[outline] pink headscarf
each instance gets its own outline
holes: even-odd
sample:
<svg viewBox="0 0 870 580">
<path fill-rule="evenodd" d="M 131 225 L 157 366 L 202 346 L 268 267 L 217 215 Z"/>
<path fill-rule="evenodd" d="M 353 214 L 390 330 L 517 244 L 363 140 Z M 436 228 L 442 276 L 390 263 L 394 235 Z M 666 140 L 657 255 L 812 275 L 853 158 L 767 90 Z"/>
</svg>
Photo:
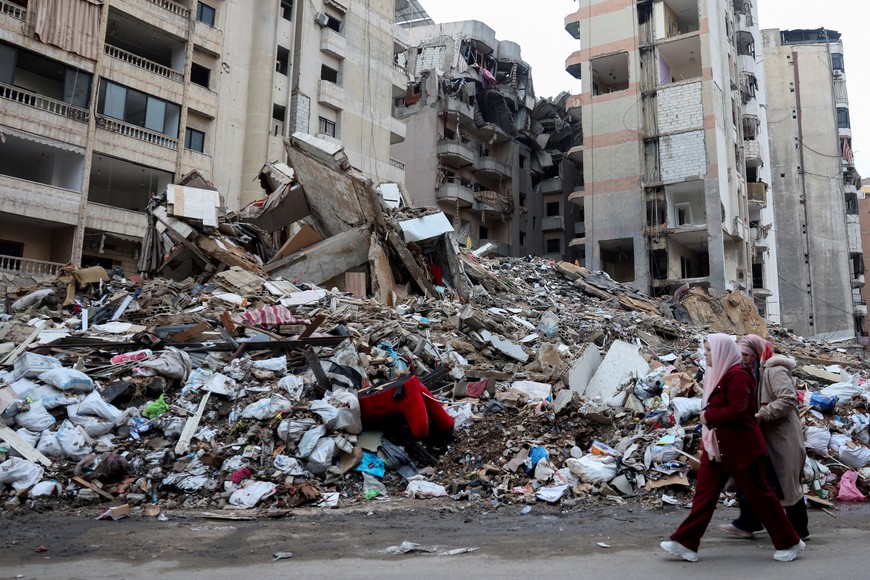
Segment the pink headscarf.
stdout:
<svg viewBox="0 0 870 580">
<path fill-rule="evenodd" d="M 750 334 L 743 337 L 739 342 L 739 347 L 742 352 L 751 353 L 756 357 L 756 361 L 751 371 L 754 377 L 758 380 L 760 376 L 759 370 L 765 361 L 774 356 L 774 350 L 771 343 L 758 335 Z"/>
<path fill-rule="evenodd" d="M 725 374 L 732 366 L 740 364 L 742 359 L 740 351 L 733 338 L 725 334 L 710 334 L 707 338 L 710 348 L 713 365 L 707 364 L 704 379 L 702 402 L 702 408 L 706 407 L 711 393 L 720 382 Z M 706 452 L 711 459 L 720 460 L 720 455 L 717 441 L 714 435 L 714 431 L 702 426 L 702 441 Z"/>
</svg>

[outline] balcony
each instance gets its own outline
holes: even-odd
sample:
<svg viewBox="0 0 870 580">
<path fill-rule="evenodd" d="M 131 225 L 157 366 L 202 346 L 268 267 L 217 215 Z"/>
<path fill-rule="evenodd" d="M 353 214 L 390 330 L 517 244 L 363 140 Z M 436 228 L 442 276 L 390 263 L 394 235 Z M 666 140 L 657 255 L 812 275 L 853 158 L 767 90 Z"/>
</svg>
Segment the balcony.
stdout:
<svg viewBox="0 0 870 580">
<path fill-rule="evenodd" d="M 562 181 L 560 177 L 554 177 L 544 180 L 538 184 L 538 192 L 542 194 L 558 193 L 562 191 L 563 186 Z"/>
<path fill-rule="evenodd" d="M 851 277 L 851 288 L 859 288 L 864 286 L 865 282 L 865 275 L 862 273 L 854 273 Z"/>
<path fill-rule="evenodd" d="M 190 10 L 187 8 L 177 3 L 170 0 L 147 0 L 151 3 L 186 20 L 190 18 Z"/>
<path fill-rule="evenodd" d="M 476 200 L 471 189 L 457 182 L 443 182 L 438 187 L 436 194 L 436 200 L 439 202 L 445 202 L 458 205 L 460 208 L 469 209 L 475 204 Z"/>
<path fill-rule="evenodd" d="M 15 274 L 30 275 L 39 275 L 52 276 L 56 275 L 65 264 L 47 261 L 25 258 L 2 255 L 0 255 L 0 272 L 6 272 Z"/>
<path fill-rule="evenodd" d="M 86 226 L 91 229 L 130 236 L 142 237 L 147 227 L 147 218 L 144 213 L 116 207 L 90 202 L 88 206 Z"/>
<path fill-rule="evenodd" d="M 571 239 L 569 243 L 569 248 L 581 248 L 585 247 L 586 241 L 585 236 L 578 236 Z"/>
<path fill-rule="evenodd" d="M 407 128 L 405 122 L 392 116 L 389 118 L 390 130 L 390 143 L 395 144 L 400 143 L 405 141 Z"/>
<path fill-rule="evenodd" d="M 568 201 L 572 202 L 581 207 L 585 206 L 584 205 L 585 189 L 585 185 L 579 185 L 568 195 Z"/>
<path fill-rule="evenodd" d="M 863 253 L 861 239 L 861 225 L 859 221 L 859 215 L 855 214 L 846 214 L 846 229 L 848 245 L 850 253 Z"/>
<path fill-rule="evenodd" d="M 473 170 L 477 175 L 484 178 L 499 179 L 511 179 L 511 171 L 507 164 L 488 156 L 478 157 Z"/>
<path fill-rule="evenodd" d="M 324 80 L 319 80 L 318 97 L 318 102 L 326 106 L 339 110 L 343 109 L 344 92 L 342 87 L 332 82 Z"/>
<path fill-rule="evenodd" d="M 574 223 L 574 232 L 575 236 L 585 236 L 586 231 L 585 222 L 583 221 L 579 221 Z"/>
<path fill-rule="evenodd" d="M 406 94 L 409 82 L 408 74 L 406 69 L 398 64 L 394 64 L 391 72 L 391 76 L 393 91 L 393 97 L 395 98 L 404 96 Z"/>
<path fill-rule="evenodd" d="M 862 300 L 855 300 L 854 303 L 854 312 L 855 316 L 863 317 L 867 316 L 868 310 L 866 301 Z"/>
<path fill-rule="evenodd" d="M 449 139 L 443 139 L 438 141 L 436 148 L 436 153 L 441 163 L 456 168 L 461 168 L 468 167 L 474 164 L 477 157 L 475 152 L 469 144 L 457 140 Z"/>
<path fill-rule="evenodd" d="M 747 184 L 747 194 L 749 203 L 757 206 L 763 208 L 767 206 L 767 197 L 766 193 L 767 189 L 767 184 L 763 182 L 752 182 Z"/>
<path fill-rule="evenodd" d="M 766 228 L 750 228 L 750 236 L 757 251 L 765 251 L 769 250 L 770 243 Z"/>
<path fill-rule="evenodd" d="M 447 109 L 449 113 L 454 113 L 458 115 L 461 123 L 474 125 L 474 112 L 471 106 L 455 96 L 448 96 L 447 101 Z"/>
<path fill-rule="evenodd" d="M 215 57 L 219 57 L 222 53 L 223 39 L 223 32 L 219 29 L 199 21 L 195 21 L 192 39 L 196 47 L 201 49 Z"/>
<path fill-rule="evenodd" d="M 541 227 L 542 231 L 562 231 L 565 229 L 563 216 L 552 216 L 548 217 L 544 217 L 541 221 Z"/>
<path fill-rule="evenodd" d="M 582 68 L 584 64 L 583 55 L 583 51 L 575 51 L 565 60 L 565 68 L 566 72 L 578 80 L 581 80 L 582 74 Z"/>
<path fill-rule="evenodd" d="M 564 20 L 564 28 L 574 39 L 581 40 L 580 31 L 580 25 L 581 19 L 578 11 L 565 17 Z"/>
<path fill-rule="evenodd" d="M 0 13 L 22 21 L 26 20 L 26 8 L 12 3 L 5 0 L 0 0 Z"/>
<path fill-rule="evenodd" d="M 218 94 L 211 90 L 195 83 L 190 83 L 188 87 L 188 108 L 211 119 L 216 118 L 218 103 Z"/>
<path fill-rule="evenodd" d="M 132 53 L 106 43 L 105 48 L 105 53 L 114 58 L 128 63 L 136 67 L 180 83 L 184 80 L 183 74 L 170 68 L 136 55 Z"/>
<path fill-rule="evenodd" d="M 33 92 L 17 88 L 13 86 L 0 83 L 0 98 L 20 103 L 26 106 L 45 111 L 59 116 L 68 118 L 76 121 L 87 122 L 89 115 L 89 111 L 83 108 L 74 106 L 59 100 L 52 99 Z"/>
<path fill-rule="evenodd" d="M 176 150 L 178 145 L 177 139 L 158 132 L 147 129 L 115 119 L 97 114 L 97 125 L 109 131 L 130 137 L 134 139 L 169 149 Z"/>
<path fill-rule="evenodd" d="M 744 154 L 745 162 L 747 167 L 758 167 L 763 165 L 762 150 L 760 141 L 756 140 L 744 140 Z"/>
<path fill-rule="evenodd" d="M 3 212 L 48 221 L 69 225 L 75 225 L 78 220 L 78 213 L 82 195 L 79 192 L 23 179 L 0 175 L 0 200 Z"/>
<path fill-rule="evenodd" d="M 328 27 L 323 27 L 321 30 L 321 44 L 320 48 L 321 52 L 325 53 L 337 59 L 344 60 L 347 49 L 347 40 L 342 34 Z"/>
</svg>

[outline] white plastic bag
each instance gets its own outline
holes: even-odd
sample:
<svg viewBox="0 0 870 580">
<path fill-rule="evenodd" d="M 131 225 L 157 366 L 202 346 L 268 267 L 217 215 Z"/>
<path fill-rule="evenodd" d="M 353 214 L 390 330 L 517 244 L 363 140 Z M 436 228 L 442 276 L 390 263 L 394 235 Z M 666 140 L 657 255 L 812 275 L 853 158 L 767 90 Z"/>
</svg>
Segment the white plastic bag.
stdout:
<svg viewBox="0 0 870 580">
<path fill-rule="evenodd" d="M 315 475 L 319 475 L 325 473 L 331 465 L 336 452 L 336 443 L 332 438 L 322 437 L 316 444 L 308 457 L 307 469 Z"/>
<path fill-rule="evenodd" d="M 280 453 L 275 458 L 273 462 L 274 467 L 286 475 L 295 476 L 299 476 L 304 474 L 305 470 L 296 458 L 289 457 Z"/>
<path fill-rule="evenodd" d="M 870 449 L 860 444 L 853 445 L 855 446 L 843 445 L 839 448 L 837 455 L 840 462 L 854 469 L 861 469 L 870 463 Z"/>
<path fill-rule="evenodd" d="M 291 402 L 279 394 L 273 394 L 268 398 L 260 400 L 250 404 L 243 410 L 242 415 L 243 418 L 263 420 L 273 418 L 279 413 L 292 411 L 293 406 Z"/>
<path fill-rule="evenodd" d="M 426 498 L 441 497 L 445 497 L 448 495 L 445 487 L 441 485 L 420 479 L 411 479 L 404 493 L 410 497 Z"/>
<path fill-rule="evenodd" d="M 61 425 L 56 434 L 57 441 L 65 455 L 72 459 L 80 460 L 92 452 L 92 447 L 88 437 L 82 428 L 73 424 L 70 420 L 65 420 Z"/>
<path fill-rule="evenodd" d="M 71 393 L 65 393 L 48 385 L 38 385 L 35 389 L 30 390 L 27 394 L 32 400 L 41 402 L 46 409 L 53 409 L 62 406 L 78 403 L 80 400 L 80 395 L 76 395 Z"/>
<path fill-rule="evenodd" d="M 104 435 L 112 431 L 115 425 L 114 422 L 108 421 L 101 418 L 88 415 L 80 414 L 78 409 L 80 405 L 69 405 L 67 409 L 68 420 L 77 426 L 81 427 L 89 437 L 94 438 Z"/>
<path fill-rule="evenodd" d="M 46 298 L 55 292 L 54 288 L 46 288 L 37 290 L 26 295 L 14 302 L 11 306 L 11 312 L 17 312 L 23 310 L 40 303 Z"/>
<path fill-rule="evenodd" d="M 277 433 L 280 439 L 287 443 L 297 443 L 310 428 L 316 425 L 315 419 L 305 418 L 296 420 L 285 419 L 280 422 L 277 429 Z"/>
<path fill-rule="evenodd" d="M 58 442 L 56 433 L 49 430 L 47 430 L 42 433 L 36 446 L 37 451 L 48 457 L 55 458 L 62 457 L 64 453 Z"/>
<path fill-rule="evenodd" d="M 15 417 L 17 424 L 31 431 L 39 433 L 53 426 L 56 422 L 55 418 L 46 410 L 42 402 L 33 402 L 30 407 L 29 411 L 20 413 Z"/>
<path fill-rule="evenodd" d="M 35 463 L 21 458 L 13 457 L 0 464 L 0 484 L 6 484 L 10 485 L 18 492 L 25 490 L 39 482 L 43 475 L 44 469 Z"/>
<path fill-rule="evenodd" d="M 160 355 L 158 359 L 146 360 L 140 362 L 137 368 L 141 368 L 148 369 L 167 378 L 176 379 L 182 382 L 186 382 L 191 370 L 191 363 L 189 355 L 185 352 L 172 347 L 167 347 Z"/>
<path fill-rule="evenodd" d="M 287 371 L 287 361 L 286 356 L 282 355 L 282 356 L 269 359 L 253 361 L 252 366 L 257 369 L 262 370 L 271 371 L 277 373 L 285 374 Z"/>
<path fill-rule="evenodd" d="M 688 420 L 695 416 L 700 414 L 702 403 L 702 399 L 699 397 L 688 398 L 684 397 L 676 397 L 671 400 L 671 406 L 674 412 L 674 416 L 678 424 Z"/>
<path fill-rule="evenodd" d="M 273 483 L 251 480 L 246 483 L 244 487 L 233 492 L 229 499 L 229 505 L 239 508 L 248 509 L 255 507 L 261 500 L 274 494 L 276 490 L 276 484 Z"/>
<path fill-rule="evenodd" d="M 35 447 L 40 437 L 40 433 L 31 431 L 24 428 L 18 428 L 16 433 L 22 440 Z M 14 457 L 22 457 L 22 455 L 13 448 L 10 448 L 9 452 L 9 456 Z"/>
<path fill-rule="evenodd" d="M 43 382 L 63 391 L 88 392 L 92 391 L 94 387 L 93 380 L 84 373 L 72 368 L 56 368 L 40 374 L 38 378 Z"/>
<path fill-rule="evenodd" d="M 281 389 L 285 390 L 292 401 L 297 401 L 302 398 L 303 392 L 305 387 L 305 383 L 303 379 L 295 375 L 286 375 L 278 381 L 278 385 Z"/>
<path fill-rule="evenodd" d="M 806 429 L 805 436 L 805 447 L 815 452 L 820 455 L 826 455 L 831 441 L 831 433 L 827 428 L 811 426 Z"/>
<path fill-rule="evenodd" d="M 77 410 L 78 414 L 99 417 L 115 423 L 122 413 L 120 409 L 106 402 L 98 391 L 93 391 L 79 404 Z"/>
<path fill-rule="evenodd" d="M 331 394 L 327 393 L 325 400 L 334 406 L 338 412 L 338 416 L 333 429 L 344 431 L 351 434 L 359 434 L 362 430 L 361 415 L 359 401 L 356 393 L 345 389 L 336 389 Z"/>
<path fill-rule="evenodd" d="M 318 415 L 325 426 L 329 430 L 333 430 L 338 419 L 338 410 L 333 406 L 324 400 L 316 400 L 311 402 L 310 406 L 310 410 L 314 413 Z"/>
<path fill-rule="evenodd" d="M 32 499 L 39 497 L 56 496 L 60 494 L 61 490 L 59 483 L 56 481 L 43 481 L 33 486 L 28 493 L 28 497 Z"/>
<path fill-rule="evenodd" d="M 454 420 L 454 430 L 459 429 L 467 428 L 472 426 L 474 422 L 472 418 L 473 414 L 473 408 L 471 403 L 465 403 L 458 405 L 454 405 L 447 408 L 447 412 Z"/>
<path fill-rule="evenodd" d="M 327 431 L 326 427 L 322 425 L 317 425 L 317 426 L 310 428 L 303 436 L 299 444 L 299 449 L 298 456 L 301 458 L 306 458 L 311 454 L 317 443 L 322 437 L 324 437 Z"/>
<path fill-rule="evenodd" d="M 565 464 L 569 467 L 570 471 L 584 482 L 588 483 L 607 482 L 611 480 L 616 476 L 617 470 L 617 463 L 615 457 L 604 455 L 596 455 L 588 454 L 578 459 L 570 458 L 566 459 Z"/>
</svg>

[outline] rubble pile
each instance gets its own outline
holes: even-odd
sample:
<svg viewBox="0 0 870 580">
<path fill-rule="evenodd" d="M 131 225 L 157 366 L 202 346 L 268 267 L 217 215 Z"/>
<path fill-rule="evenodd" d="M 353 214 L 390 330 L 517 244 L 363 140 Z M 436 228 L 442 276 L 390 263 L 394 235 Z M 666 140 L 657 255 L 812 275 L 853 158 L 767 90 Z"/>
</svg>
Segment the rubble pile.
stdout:
<svg viewBox="0 0 870 580">
<path fill-rule="evenodd" d="M 168 192 L 151 206 L 155 229 L 143 244 L 144 270 L 161 276 L 128 276 L 100 268 L 68 269 L 54 281 L 8 294 L 0 330 L 0 486 L 7 508 L 50 496 L 65 506 L 112 500 L 152 516 L 164 509 L 262 508 L 277 513 L 304 504 L 330 506 L 399 495 L 507 503 L 662 502 L 687 502 L 691 472 L 697 468 L 704 333 L 712 331 L 769 335 L 778 352 L 794 356 L 809 456 L 804 473 L 809 495 L 816 503 L 865 499 L 870 475 L 870 391 L 862 352 L 804 340 L 778 328 L 769 331 L 748 297 L 736 291 L 717 298 L 701 288 L 685 288 L 665 300 L 646 297 L 598 272 L 542 259 L 488 258 L 484 251 L 460 252 L 439 211 L 381 209 L 372 188 L 332 155 L 325 162 L 303 144 L 287 148 L 294 167 L 268 167 L 272 195 L 292 192 L 309 207 L 298 215 L 267 218 L 262 208 L 294 212 L 271 199 L 236 216 L 221 216 L 202 193 L 193 204 L 186 189 Z M 297 216 L 294 235 L 277 245 L 261 228 Z M 341 219 L 327 211 L 330 190 L 359 203 Z"/>
</svg>

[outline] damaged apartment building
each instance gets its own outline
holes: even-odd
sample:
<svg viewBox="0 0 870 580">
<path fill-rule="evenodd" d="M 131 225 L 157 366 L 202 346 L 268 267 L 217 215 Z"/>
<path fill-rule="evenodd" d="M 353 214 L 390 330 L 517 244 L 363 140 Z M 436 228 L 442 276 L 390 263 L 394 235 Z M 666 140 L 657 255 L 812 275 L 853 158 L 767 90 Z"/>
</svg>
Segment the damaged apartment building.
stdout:
<svg viewBox="0 0 870 580">
<path fill-rule="evenodd" d="M 395 100 L 395 115 L 406 122 L 406 141 L 392 146 L 393 157 L 405 163 L 407 189 L 414 205 L 438 206 L 451 220 L 462 244 L 507 256 L 534 254 L 547 257 L 572 259 L 570 242 L 578 233 L 575 224 L 582 224 L 581 212 L 569 204 L 568 198 L 582 178 L 581 168 L 567 153 L 583 141 L 579 123 L 568 116 L 564 106 L 567 93 L 551 99 L 535 99 L 530 66 L 522 60 L 519 44 L 496 39 L 495 32 L 482 22 L 472 20 L 434 25 L 416 1 L 411 3 L 416 10 L 398 24 L 407 30 L 410 43 L 408 50 L 397 55 L 397 65 L 407 71 L 409 80 L 407 91 Z"/>
<path fill-rule="evenodd" d="M 855 168 L 843 46 L 839 32 L 822 28 L 810 30 L 764 30 L 764 67 L 768 80 L 769 113 L 774 122 L 770 124 L 771 154 L 777 227 L 776 244 L 791 251 L 780 253 L 780 282 L 782 302 L 782 322 L 799 334 L 833 340 L 862 335 L 867 306 L 861 295 L 865 274 L 859 218 L 859 199 L 863 198 L 861 177 Z"/>
<path fill-rule="evenodd" d="M 583 92 L 567 100 L 568 113 L 582 120 L 586 140 L 581 150 L 584 187 L 570 197 L 585 217 L 585 234 L 581 240 L 587 268 L 605 271 L 615 279 L 655 295 L 670 293 L 687 284 L 709 287 L 718 292 L 739 288 L 753 295 L 762 313 L 772 322 L 780 319 L 778 290 L 766 127 L 764 72 L 760 63 L 761 40 L 755 3 L 745 0 L 638 0 L 634 2 L 588 0 L 565 19 L 565 28 L 582 46 L 566 60 L 566 70 L 583 83 Z"/>
<path fill-rule="evenodd" d="M 374 0 L 364 3 L 345 0 L 0 0 L 0 199 L 0 270 L 11 273 L 52 274 L 65 264 L 98 265 L 134 273 L 150 198 L 190 175 L 199 176 L 219 191 L 225 208 L 234 211 L 265 196 L 257 177 L 265 162 L 285 160 L 284 139 L 297 131 L 341 142 L 352 164 L 379 182 L 403 182 L 402 165 L 390 159 L 390 144 L 404 139 L 404 124 L 392 116 L 392 97 L 405 92 L 405 76 L 394 67 L 394 54 L 404 48 L 395 42 L 397 0 Z"/>
</svg>

